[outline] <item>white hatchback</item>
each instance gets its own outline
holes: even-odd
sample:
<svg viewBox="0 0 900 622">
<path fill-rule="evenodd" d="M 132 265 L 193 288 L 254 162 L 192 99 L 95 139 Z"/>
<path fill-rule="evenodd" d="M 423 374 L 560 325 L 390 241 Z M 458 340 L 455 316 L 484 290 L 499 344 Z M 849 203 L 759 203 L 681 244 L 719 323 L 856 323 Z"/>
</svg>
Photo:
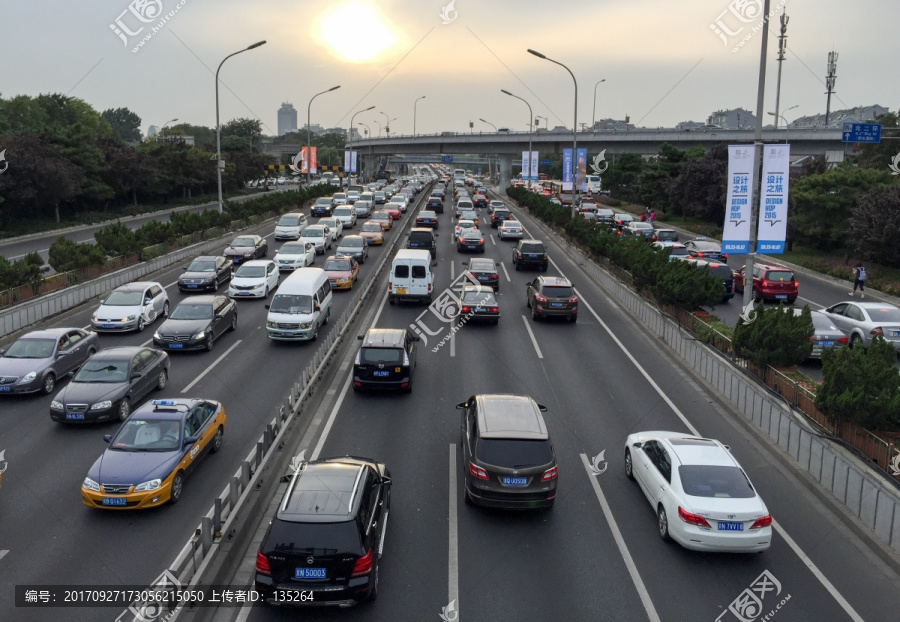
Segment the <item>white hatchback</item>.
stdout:
<svg viewBox="0 0 900 622">
<path fill-rule="evenodd" d="M 280 274 L 278 268 L 273 260 L 264 259 L 247 261 L 238 268 L 230 282 L 228 294 L 230 298 L 267 298 L 269 293 L 277 288 Z"/>
</svg>

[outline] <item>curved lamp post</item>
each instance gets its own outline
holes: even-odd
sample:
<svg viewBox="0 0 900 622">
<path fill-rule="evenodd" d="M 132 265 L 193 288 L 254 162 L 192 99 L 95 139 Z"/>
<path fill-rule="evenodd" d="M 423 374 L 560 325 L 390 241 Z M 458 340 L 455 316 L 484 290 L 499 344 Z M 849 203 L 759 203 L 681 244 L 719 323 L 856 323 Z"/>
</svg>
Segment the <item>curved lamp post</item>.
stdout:
<svg viewBox="0 0 900 622">
<path fill-rule="evenodd" d="M 513 94 L 505 89 L 501 89 L 501 92 L 512 97 L 524 102 L 528 106 L 530 118 L 529 123 L 529 133 L 528 156 L 528 168 L 527 173 L 528 187 L 532 188 L 531 179 L 531 172 L 532 166 L 531 161 L 533 156 L 532 145 L 533 110 L 528 101 L 523 98 Z M 525 164 L 524 160 L 522 164 L 523 172 L 523 177 L 526 177 Z"/>
<path fill-rule="evenodd" d="M 341 85 L 337 85 L 325 91 L 320 92 L 314 95 L 310 100 L 308 106 L 307 133 L 307 185 L 309 185 L 311 178 L 311 105 L 314 99 L 320 95 L 339 89 Z"/>
<path fill-rule="evenodd" d="M 422 99 L 426 98 L 426 96 L 424 95 L 417 98 L 414 102 L 414 118 L 413 137 L 416 137 L 416 124 L 417 106 L 417 102 Z"/>
<path fill-rule="evenodd" d="M 605 82 L 605 79 L 601 79 L 595 84 L 594 91 L 594 96 L 592 112 L 592 130 L 595 128 L 596 120 L 595 121 L 596 111 L 596 105 L 597 87 L 601 83 Z"/>
</svg>

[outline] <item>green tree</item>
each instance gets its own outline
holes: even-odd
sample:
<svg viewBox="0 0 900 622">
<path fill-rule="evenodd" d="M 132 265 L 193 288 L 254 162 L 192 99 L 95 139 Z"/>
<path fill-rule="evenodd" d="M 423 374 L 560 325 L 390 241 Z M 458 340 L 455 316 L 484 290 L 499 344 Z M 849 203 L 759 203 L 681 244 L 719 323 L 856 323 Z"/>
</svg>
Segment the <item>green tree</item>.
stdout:
<svg viewBox="0 0 900 622">
<path fill-rule="evenodd" d="M 690 312 L 703 306 L 712 306 L 721 301 L 723 293 L 722 279 L 711 276 L 707 270 L 697 267 L 686 261 L 674 261 L 666 265 L 665 269 L 659 270 L 655 282 L 651 284 L 650 289 L 659 304 L 677 306 Z"/>
<path fill-rule="evenodd" d="M 728 152 L 726 143 L 719 143 L 702 157 L 693 157 L 685 162 L 680 174 L 677 178 L 667 178 L 666 183 L 666 190 L 671 203 L 682 215 L 695 217 L 717 224 L 724 222 L 726 191 L 726 185 Z"/>
<path fill-rule="evenodd" d="M 898 146 L 894 140 L 883 140 L 879 143 L 856 144 L 855 150 L 858 164 L 861 168 L 867 168 L 877 170 L 887 170 L 897 152 Z M 900 124 L 900 118 L 897 113 L 889 113 L 876 119 L 876 122 L 882 124 L 885 129 L 884 134 L 897 137 L 896 129 Z"/>
<path fill-rule="evenodd" d="M 761 366 L 785 366 L 796 365 L 807 359 L 812 351 L 812 342 L 810 338 L 815 334 L 809 307 L 805 306 L 799 315 L 795 315 L 792 309 L 782 305 L 767 309 L 757 304 L 755 320 L 746 325 L 741 319 L 736 323 L 733 343 L 735 352 L 739 356 L 749 359 Z"/>
<path fill-rule="evenodd" d="M 138 143 L 141 139 L 141 135 L 140 131 L 141 119 L 138 115 L 126 108 L 111 108 L 101 112 L 101 118 L 105 120 L 121 141 L 128 143 Z"/>
<path fill-rule="evenodd" d="M 859 196 L 852 210 L 849 229 L 849 235 L 852 246 L 860 257 L 866 260 L 883 265 L 896 267 L 900 266 L 900 191 L 900 186 L 895 184 L 889 187 L 875 189 Z"/>
<path fill-rule="evenodd" d="M 645 166 L 645 161 L 640 155 L 627 153 L 618 155 L 610 165 L 604 176 L 606 188 L 610 190 L 612 197 L 628 201 L 636 201 L 639 195 L 639 181 Z"/>
<path fill-rule="evenodd" d="M 57 272 L 64 272 L 94 265 L 102 265 L 105 261 L 105 255 L 102 249 L 92 243 L 77 243 L 60 235 L 51 245 L 48 253 L 50 266 Z"/>
<path fill-rule="evenodd" d="M 119 256 L 136 254 L 140 249 L 140 245 L 135 232 L 120 222 L 105 226 L 95 232 L 94 237 L 98 247 L 102 249 L 106 255 L 114 257 Z"/>
<path fill-rule="evenodd" d="M 696 146 L 686 150 L 681 150 L 668 143 L 664 143 L 661 147 L 653 162 L 648 162 L 644 168 L 638 183 L 638 203 L 665 212 L 671 211 L 669 188 L 672 182 L 680 176 L 687 162 L 701 158 L 706 154 L 702 146 Z"/>
</svg>

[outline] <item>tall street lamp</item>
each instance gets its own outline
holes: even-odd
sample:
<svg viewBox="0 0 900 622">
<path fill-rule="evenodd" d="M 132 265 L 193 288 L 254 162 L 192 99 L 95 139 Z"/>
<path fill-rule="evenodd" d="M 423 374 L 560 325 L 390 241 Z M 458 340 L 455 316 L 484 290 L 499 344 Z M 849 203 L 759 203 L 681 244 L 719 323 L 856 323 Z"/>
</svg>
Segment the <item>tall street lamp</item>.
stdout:
<svg viewBox="0 0 900 622">
<path fill-rule="evenodd" d="M 171 123 L 177 122 L 178 120 L 179 119 L 175 118 L 171 120 L 166 122 L 161 128 L 159 132 L 163 137 L 165 136 L 164 132 L 166 127 L 167 126 Z"/>
<path fill-rule="evenodd" d="M 484 123 L 493 127 L 494 131 L 497 132 L 497 127 L 493 124 L 489 122 L 482 118 L 479 118 L 479 122 L 480 121 Z"/>
<path fill-rule="evenodd" d="M 575 89 L 573 127 L 573 139 L 572 172 L 573 183 L 572 192 L 572 217 L 575 217 L 576 202 L 578 189 L 576 182 L 577 175 L 575 170 L 577 154 L 577 81 L 571 70 L 565 65 L 543 54 L 532 49 L 527 49 L 529 53 L 539 58 L 547 60 L 564 68 L 572 77 Z"/>
<path fill-rule="evenodd" d="M 776 112 L 768 112 L 767 114 L 776 118 L 775 126 L 777 130 L 777 120 L 780 119 L 784 122 L 784 127 L 786 132 L 785 137 L 785 142 L 788 143 L 788 132 L 789 128 L 788 126 L 788 122 L 783 114 L 779 114 Z M 788 108 L 783 111 L 785 113 L 790 110 L 797 108 L 800 105 L 795 105 Z"/>
<path fill-rule="evenodd" d="M 307 135 L 307 186 L 311 181 L 311 161 L 312 157 L 311 144 L 311 105 L 314 99 L 320 95 L 339 89 L 341 85 L 337 85 L 325 91 L 320 92 L 314 95 L 310 100 L 308 106 Z"/>
<path fill-rule="evenodd" d="M 382 133 L 382 126 L 380 122 L 376 120 L 373 120 L 373 122 L 377 125 L 379 129 L 379 133 L 378 135 L 380 139 L 380 137 Z"/>
<path fill-rule="evenodd" d="M 593 110 L 592 119 L 592 130 L 595 128 L 596 122 L 595 118 L 596 114 L 596 107 L 597 87 L 601 83 L 605 82 L 605 79 L 601 79 L 595 84 L 594 91 L 594 96 L 593 105 L 592 112 Z"/>
<path fill-rule="evenodd" d="M 361 122 L 357 124 L 366 128 L 366 135 L 365 135 L 367 139 L 372 137 L 372 133 L 371 130 L 367 124 Z M 369 179 L 370 172 L 367 167 L 367 172 L 366 179 Z M 370 143 L 370 161 L 371 159 L 372 147 Z"/>
<path fill-rule="evenodd" d="M 426 96 L 424 95 L 417 98 L 414 102 L 414 128 L 413 137 L 417 136 L 416 135 L 416 122 L 417 106 L 417 102 L 422 99 L 426 98 Z"/>
<path fill-rule="evenodd" d="M 357 115 L 363 112 L 370 111 L 376 107 L 373 105 L 366 109 L 358 111 L 352 115 L 351 119 L 350 128 L 350 132 L 348 136 L 348 140 L 350 144 L 351 152 L 352 150 L 352 135 L 354 124 L 354 120 Z M 345 171 L 349 180 L 350 175 L 350 171 Z M 352 164 L 352 153 L 350 159 Z"/>
<path fill-rule="evenodd" d="M 216 72 L 215 79 L 216 113 L 216 128 L 217 150 L 216 154 L 217 170 L 218 202 L 218 211 L 223 213 L 222 180 L 221 172 L 224 167 L 224 163 L 221 158 L 221 150 L 219 108 L 219 97 L 218 93 L 219 81 L 219 72 L 225 61 L 234 56 L 243 52 L 251 50 L 263 45 L 267 42 L 264 40 L 253 44 L 243 49 L 229 55 L 224 58 L 219 65 Z"/>
<path fill-rule="evenodd" d="M 531 181 L 531 174 L 532 166 L 531 162 L 533 157 L 532 146 L 533 111 L 528 101 L 523 98 L 513 94 L 505 89 L 501 89 L 501 92 L 524 102 L 528 106 L 530 118 L 529 121 L 529 133 L 528 156 L 528 169 L 526 173 L 524 159 L 522 164 L 523 172 L 523 177 L 527 176 L 528 184 L 528 188 L 532 187 Z"/>
<path fill-rule="evenodd" d="M 545 129 L 548 129 L 548 118 L 540 115 L 537 115 L 534 117 L 535 129 L 539 129 L 539 120 L 542 119 L 545 121 Z"/>
</svg>

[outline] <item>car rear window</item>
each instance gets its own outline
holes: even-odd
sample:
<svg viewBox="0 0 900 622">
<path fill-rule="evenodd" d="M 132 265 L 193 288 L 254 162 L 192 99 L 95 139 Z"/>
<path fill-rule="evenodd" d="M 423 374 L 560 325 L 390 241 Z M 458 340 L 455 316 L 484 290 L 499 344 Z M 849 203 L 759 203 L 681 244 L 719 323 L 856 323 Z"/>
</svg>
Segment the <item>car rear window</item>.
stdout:
<svg viewBox="0 0 900 622">
<path fill-rule="evenodd" d="M 555 298 L 570 298 L 574 296 L 573 288 L 569 286 L 550 286 L 542 288 L 543 294 L 548 297 Z"/>
<path fill-rule="evenodd" d="M 409 235 L 409 242 L 415 242 L 419 244 L 429 244 L 433 243 L 434 239 L 433 234 L 427 231 L 411 231 Z"/>
<path fill-rule="evenodd" d="M 403 360 L 403 350 L 396 348 L 381 348 L 365 347 L 361 349 L 360 360 L 361 364 L 401 364 Z"/>
<path fill-rule="evenodd" d="M 733 280 L 733 274 L 732 270 L 728 266 L 722 265 L 717 265 L 715 266 L 708 266 L 708 270 L 711 275 L 721 278 L 725 280 Z"/>
<path fill-rule="evenodd" d="M 409 278 L 409 265 L 405 264 L 400 264 L 395 266 L 394 275 L 397 278 Z"/>
<path fill-rule="evenodd" d="M 900 309 L 888 307 L 882 307 L 878 308 L 867 308 L 866 310 L 873 321 L 880 322 L 900 322 Z"/>
<path fill-rule="evenodd" d="M 521 246 L 522 252 L 527 253 L 543 253 L 544 249 L 543 245 L 538 243 L 526 243 Z"/>
<path fill-rule="evenodd" d="M 494 213 L 494 217 L 497 218 L 505 218 L 509 216 L 510 215 L 510 211 L 505 209 L 495 209 Z"/>
<path fill-rule="evenodd" d="M 546 440 L 494 439 L 495 438 L 485 439 L 480 438 L 477 442 L 475 452 L 477 459 L 486 464 L 507 468 L 523 468 L 539 466 L 550 463 L 553 459 L 552 445 Z"/>
<path fill-rule="evenodd" d="M 665 231 L 661 230 L 657 232 L 657 238 L 660 240 L 671 240 L 673 241 L 677 239 L 677 232 L 673 231 Z"/>
<path fill-rule="evenodd" d="M 727 498 L 751 498 L 757 496 L 753 488 L 743 471 L 736 467 L 716 465 L 683 465 L 678 468 L 684 492 L 688 495 L 700 497 Z"/>
<path fill-rule="evenodd" d="M 789 271 L 777 271 L 773 270 L 766 273 L 765 278 L 772 281 L 783 281 L 785 282 L 794 280 L 794 276 L 793 272 Z"/>
<path fill-rule="evenodd" d="M 425 266 L 421 265 L 413 265 L 412 268 L 412 278 L 426 278 L 426 270 Z"/>
<path fill-rule="evenodd" d="M 345 552 L 359 553 L 362 549 L 358 525 L 355 521 L 346 521 L 334 523 L 326 523 L 320 522 L 314 523 L 294 522 L 276 519 L 272 523 L 267 541 L 268 549 L 286 554 L 293 553 L 297 554 L 302 553 L 330 555 Z"/>
</svg>

